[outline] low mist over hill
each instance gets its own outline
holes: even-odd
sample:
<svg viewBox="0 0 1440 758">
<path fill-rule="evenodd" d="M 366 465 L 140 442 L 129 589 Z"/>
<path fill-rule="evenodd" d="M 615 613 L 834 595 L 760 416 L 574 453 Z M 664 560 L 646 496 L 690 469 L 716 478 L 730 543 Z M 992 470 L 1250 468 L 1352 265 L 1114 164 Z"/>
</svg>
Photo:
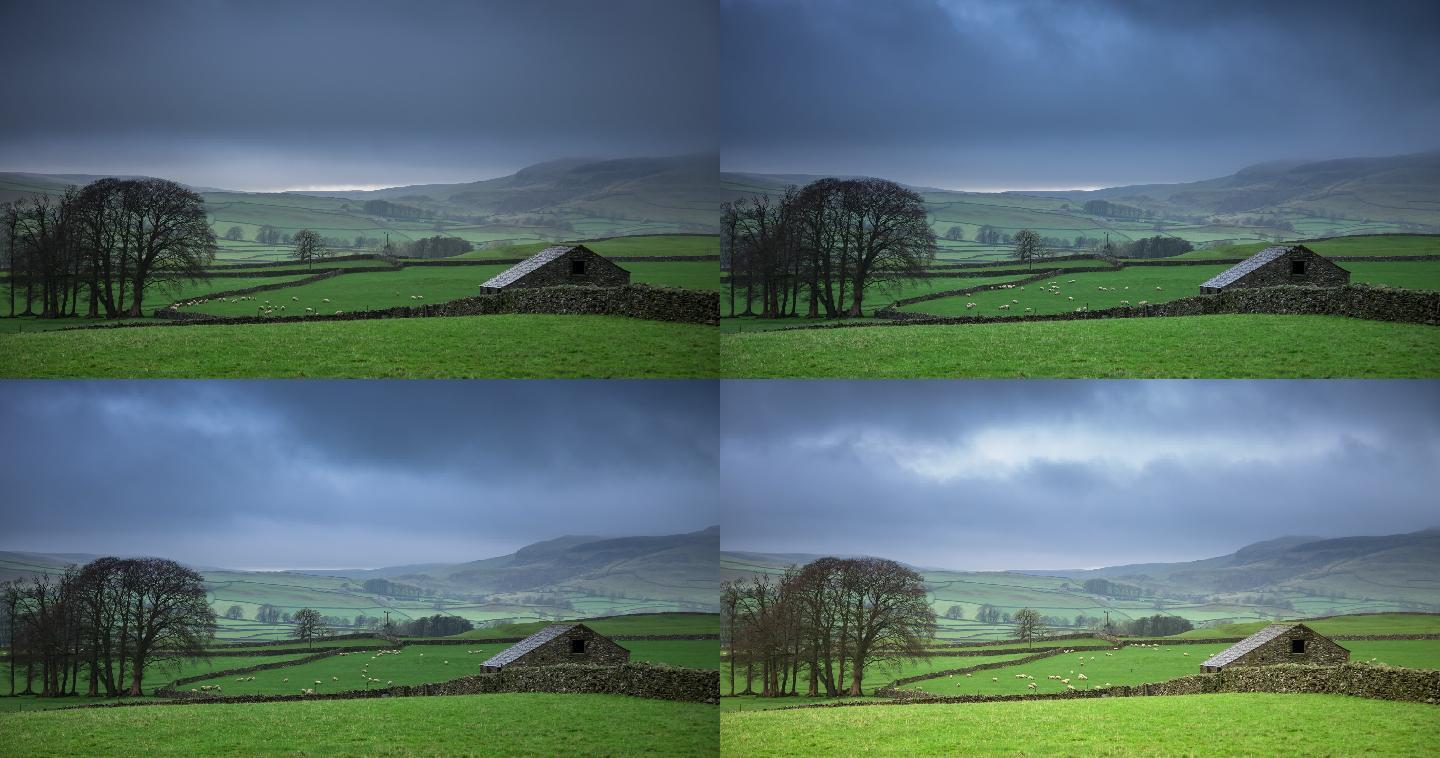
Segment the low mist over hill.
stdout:
<svg viewBox="0 0 1440 758">
<path fill-rule="evenodd" d="M 586 536 L 565 536 L 529 545 L 511 554 L 459 564 L 413 564 L 373 569 L 339 570 L 250 571 L 193 566 L 204 578 L 212 607 L 221 618 L 220 637 L 227 639 L 272 639 L 290 636 L 288 624 L 258 621 L 257 610 L 265 604 L 287 614 L 308 606 L 335 622 L 334 630 L 342 632 L 361 629 L 338 624 L 359 616 L 374 620 L 387 613 L 400 621 L 438 613 L 465 618 L 479 625 L 524 622 L 540 619 L 677 611 L 717 611 L 719 527 L 684 534 L 609 538 Z M 87 563 L 98 555 L 0 551 L 0 582 L 63 572 L 66 566 Z M 232 606 L 240 608 L 238 618 L 223 617 Z"/>
</svg>

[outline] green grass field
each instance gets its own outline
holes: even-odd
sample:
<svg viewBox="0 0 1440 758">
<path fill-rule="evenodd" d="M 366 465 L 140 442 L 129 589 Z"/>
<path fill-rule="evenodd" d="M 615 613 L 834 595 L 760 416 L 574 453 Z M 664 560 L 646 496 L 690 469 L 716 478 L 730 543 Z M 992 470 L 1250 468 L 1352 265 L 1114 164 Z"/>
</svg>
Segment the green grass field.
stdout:
<svg viewBox="0 0 1440 758">
<path fill-rule="evenodd" d="M 496 315 L 490 316 L 306 323 L 172 327 L 11 334 L 0 336 L 0 376 L 20 378 L 598 378 L 673 378 L 714 377 L 718 368 L 715 327 L 604 316 L 537 315 Z"/>
<path fill-rule="evenodd" d="M 1178 756 L 1305 755 L 1432 755 L 1440 722 L 1440 709 L 1428 704 L 1358 699 L 1334 695 L 1266 694 L 1218 694 L 1213 695 L 1028 702 L 845 707 L 779 711 L 725 712 L 721 714 L 721 753 L 738 756 L 805 756 L 835 754 L 936 755 L 1174 755 Z"/>
<path fill-rule="evenodd" d="M 584 620 L 586 626 L 597 632 L 608 636 L 627 635 L 669 635 L 718 634 L 720 622 L 718 614 L 639 614 Z M 545 627 L 548 622 L 537 621 L 509 624 L 473 630 L 456 636 L 458 638 L 482 640 L 487 639 L 527 636 Z"/>
<path fill-rule="evenodd" d="M 583 240 L 579 243 L 604 256 L 699 256 L 720 254 L 719 237 L 715 235 L 661 235 L 657 236 L 635 236 L 598 240 Z M 467 259 L 511 258 L 527 256 L 553 244 L 567 244 L 555 242 L 531 242 L 519 244 L 482 248 L 457 257 Z M 621 266 L 630 267 L 627 262 Z"/>
<path fill-rule="evenodd" d="M 1420 614 L 1384 613 L 1380 614 L 1358 614 L 1316 619 L 1303 619 L 1305 624 L 1319 633 L 1329 635 L 1436 634 L 1440 634 L 1440 614 Z M 1199 638 L 1247 636 L 1263 628 L 1269 622 L 1247 622 L 1220 625 L 1189 631 L 1176 636 L 1182 638 Z"/>
<path fill-rule="evenodd" d="M 1440 254 L 1440 235 L 1355 235 L 1300 243 L 1322 255 L 1331 256 L 1376 256 L 1429 255 Z M 1176 257 L 1190 259 L 1226 259 L 1247 257 L 1274 243 L 1246 243 L 1212 247 L 1187 253 Z M 1342 266 L 1349 267 L 1348 263 L 1341 263 Z"/>
<path fill-rule="evenodd" d="M 1035 693 L 1066 692 L 1067 685 L 1079 689 L 1092 689 L 1108 685 L 1129 685 L 1163 681 L 1200 673 L 1200 662 L 1230 646 L 1216 642 L 1152 647 L 1125 646 L 1117 650 L 1107 649 L 1080 650 L 1027 663 L 974 673 L 971 677 L 947 677 L 904 685 L 909 688 L 950 695 L 971 694 L 986 695 L 1027 694 L 1031 683 L 1036 685 Z M 1440 640 L 1403 640 L 1399 641 L 1343 641 L 1339 643 L 1351 651 L 1351 661 L 1375 661 L 1389 665 L 1410 668 L 1440 668 Z M 1052 675 L 1071 680 L 1067 682 L 1047 678 Z M 1030 675 L 1033 679 L 1017 678 L 1018 673 Z"/>
<path fill-rule="evenodd" d="M 485 756 L 534 755 L 716 755 L 718 709 L 714 706 L 607 695 L 549 694 L 538 693 L 327 701 L 141 707 L 10 714 L 0 717 L 6 752 L 16 755 L 217 755 L 224 754 Z"/>
<path fill-rule="evenodd" d="M 1044 314 L 1072 312 L 1084 306 L 1092 310 L 1137 305 L 1142 301 L 1157 303 L 1199 294 L 1199 285 L 1228 266 L 1153 266 L 1131 267 L 1111 272 L 1063 274 L 1036 283 L 1003 290 L 992 290 L 967 296 L 943 298 L 901 306 L 901 310 L 947 316 L 979 315 L 994 316 L 1019 316 L 1027 313 Z M 1378 261 L 1343 264 L 1352 272 L 1352 283 L 1430 290 L 1440 289 L 1440 261 L 1393 262 Z M 965 307 L 974 302 L 975 308 Z"/>
<path fill-rule="evenodd" d="M 842 328 L 725 335 L 721 337 L 721 371 L 731 378 L 1422 378 L 1440 376 L 1440 330 L 1435 327 L 1320 316 L 1220 315 L 1214 316 L 1004 324 Z"/>
</svg>

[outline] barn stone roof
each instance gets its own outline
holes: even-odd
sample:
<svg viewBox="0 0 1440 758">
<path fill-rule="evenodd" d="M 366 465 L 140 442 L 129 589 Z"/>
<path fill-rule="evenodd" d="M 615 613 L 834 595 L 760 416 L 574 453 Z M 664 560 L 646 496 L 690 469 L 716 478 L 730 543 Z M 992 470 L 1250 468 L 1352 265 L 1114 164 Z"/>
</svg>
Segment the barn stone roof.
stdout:
<svg viewBox="0 0 1440 758">
<path fill-rule="evenodd" d="M 581 245 L 563 245 L 549 247 L 544 249 L 486 281 L 481 287 L 503 287 L 512 283 L 524 276 L 574 250 L 579 249 L 588 249 Z"/>
<path fill-rule="evenodd" d="M 1298 250 L 1309 250 L 1300 245 L 1287 246 L 1282 245 L 1265 248 L 1252 256 L 1202 283 L 1201 287 L 1221 287 L 1231 284 L 1240 278 L 1289 253 Z"/>
<path fill-rule="evenodd" d="M 576 622 L 567 624 L 553 624 L 540 630 L 485 661 L 481 666 L 492 667 L 502 667 L 511 663 L 527 653 L 554 639 L 580 625 Z"/>
<path fill-rule="evenodd" d="M 1280 623 L 1269 625 L 1203 662 L 1201 666 L 1224 666 L 1300 625 L 1296 623 Z"/>
</svg>

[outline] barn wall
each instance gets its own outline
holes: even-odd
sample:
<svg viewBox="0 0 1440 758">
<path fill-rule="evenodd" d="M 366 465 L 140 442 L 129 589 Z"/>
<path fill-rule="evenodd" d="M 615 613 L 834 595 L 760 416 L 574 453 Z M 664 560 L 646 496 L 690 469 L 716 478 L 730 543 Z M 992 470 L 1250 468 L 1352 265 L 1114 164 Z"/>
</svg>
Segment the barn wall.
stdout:
<svg viewBox="0 0 1440 758">
<path fill-rule="evenodd" d="M 1261 666 L 1288 663 L 1322 665 L 1337 665 L 1345 663 L 1349 658 L 1349 651 L 1326 638 L 1306 629 L 1293 629 L 1241 656 L 1229 664 L 1226 668 L 1241 666 Z M 1295 639 L 1304 639 L 1306 643 L 1306 652 L 1302 654 L 1290 653 L 1291 643 Z"/>
<path fill-rule="evenodd" d="M 547 287 L 567 285 L 585 285 L 611 287 L 627 285 L 630 280 L 630 273 L 592 251 L 577 249 L 549 262 L 508 285 L 504 289 L 520 287 Z M 577 260 L 585 260 L 587 273 L 581 275 L 571 274 L 571 263 Z"/>
<path fill-rule="evenodd" d="M 1310 285 L 1326 287 L 1344 286 L 1349 283 L 1350 273 L 1317 254 L 1302 250 L 1296 250 L 1282 256 L 1243 276 L 1222 289 L 1264 287 L 1288 285 Z M 1306 260 L 1307 267 L 1305 275 L 1291 274 L 1291 261 Z"/>
<path fill-rule="evenodd" d="M 577 627 L 526 653 L 511 663 L 506 668 L 525 666 L 550 666 L 562 664 L 584 664 L 617 665 L 628 663 L 630 651 L 584 627 Z M 581 654 L 571 653 L 571 640 L 582 639 L 586 641 L 586 652 Z"/>
</svg>

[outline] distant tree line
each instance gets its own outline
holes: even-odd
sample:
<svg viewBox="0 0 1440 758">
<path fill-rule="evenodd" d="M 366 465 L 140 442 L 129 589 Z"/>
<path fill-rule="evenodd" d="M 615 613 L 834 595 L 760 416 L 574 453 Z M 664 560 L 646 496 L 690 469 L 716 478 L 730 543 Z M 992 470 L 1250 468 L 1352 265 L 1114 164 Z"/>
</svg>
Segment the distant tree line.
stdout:
<svg viewBox="0 0 1440 758">
<path fill-rule="evenodd" d="M 1136 586 L 1114 582 L 1101 578 L 1087 579 L 1082 586 L 1086 592 L 1112 598 L 1123 599 L 1135 599 L 1143 597 L 1148 595 L 1142 588 Z"/>
<path fill-rule="evenodd" d="M 722 257 L 731 274 L 729 304 L 731 315 L 737 315 L 737 298 L 743 298 L 742 315 L 776 318 L 799 315 L 830 318 L 862 316 L 866 289 L 876 284 L 893 283 L 916 277 L 935 258 L 936 242 L 920 195 L 893 182 L 877 179 L 842 179 L 825 178 L 800 188 L 789 187 L 779 199 L 761 193 L 722 204 L 721 237 Z"/>
<path fill-rule="evenodd" d="M 401 250 L 401 255 L 408 257 L 426 259 L 451 257 L 473 251 L 475 246 L 470 242 L 459 238 L 440 235 L 436 235 L 406 243 Z"/>
<path fill-rule="evenodd" d="M 1181 617 L 1157 614 L 1152 616 L 1135 619 L 1123 622 L 1118 626 L 1117 631 L 1124 635 L 1153 637 L 1170 636 L 1192 630 L 1195 626 L 1189 621 Z"/>
<path fill-rule="evenodd" d="M 213 261 L 218 247 L 205 213 L 202 197 L 177 183 L 158 179 L 121 180 L 106 177 L 81 188 L 72 187 L 59 197 L 40 195 L 0 206 L 5 265 L 10 275 L 9 313 L 47 318 L 84 315 L 89 318 L 141 316 L 147 289 L 158 284 L 203 279 L 205 267 Z"/>
<path fill-rule="evenodd" d="M 730 691 L 735 694 L 736 679 L 744 679 L 744 693 L 775 697 L 799 694 L 802 677 L 806 696 L 861 695 L 866 673 L 871 667 L 920 655 L 936 631 L 936 621 L 919 574 L 893 561 L 872 558 L 854 559 L 823 558 L 801 567 L 791 567 L 777 580 L 767 575 L 722 584 L 721 603 L 723 634 L 729 645 Z"/>
<path fill-rule="evenodd" d="M 429 217 L 431 213 L 422 208 L 377 199 L 364 202 L 362 207 L 365 213 L 395 219 L 415 219 Z"/>
<path fill-rule="evenodd" d="M 41 575 L 0 585 L 0 601 L 10 647 L 9 694 L 17 694 L 17 678 L 24 683 L 18 694 L 35 694 L 46 698 L 82 693 L 88 696 L 140 695 L 147 671 L 165 662 L 203 657 L 217 627 L 200 574 L 172 561 L 152 558 L 122 559 L 105 556 L 81 567 L 71 566 L 58 576 Z"/>
<path fill-rule="evenodd" d="M 470 631 L 475 627 L 471 621 L 459 617 L 441 614 L 437 614 L 432 616 L 419 618 L 397 624 L 395 629 L 395 633 L 402 636 L 427 637 L 439 637 L 455 635 Z"/>
<path fill-rule="evenodd" d="M 364 591 L 389 597 L 414 599 L 433 596 L 435 591 L 423 589 L 417 586 L 394 582 L 384 579 L 371 579 L 365 581 L 363 585 Z"/>
<path fill-rule="evenodd" d="M 1194 246 L 1190 242 L 1176 237 L 1162 236 L 1153 236 L 1123 244 L 1115 253 L 1119 257 L 1143 259 L 1173 257 L 1194 250 Z"/>
<path fill-rule="evenodd" d="M 1085 213 L 1111 218 L 1128 219 L 1154 218 L 1154 212 L 1135 207 L 1103 200 L 1091 200 L 1084 203 L 1083 208 Z"/>
</svg>

